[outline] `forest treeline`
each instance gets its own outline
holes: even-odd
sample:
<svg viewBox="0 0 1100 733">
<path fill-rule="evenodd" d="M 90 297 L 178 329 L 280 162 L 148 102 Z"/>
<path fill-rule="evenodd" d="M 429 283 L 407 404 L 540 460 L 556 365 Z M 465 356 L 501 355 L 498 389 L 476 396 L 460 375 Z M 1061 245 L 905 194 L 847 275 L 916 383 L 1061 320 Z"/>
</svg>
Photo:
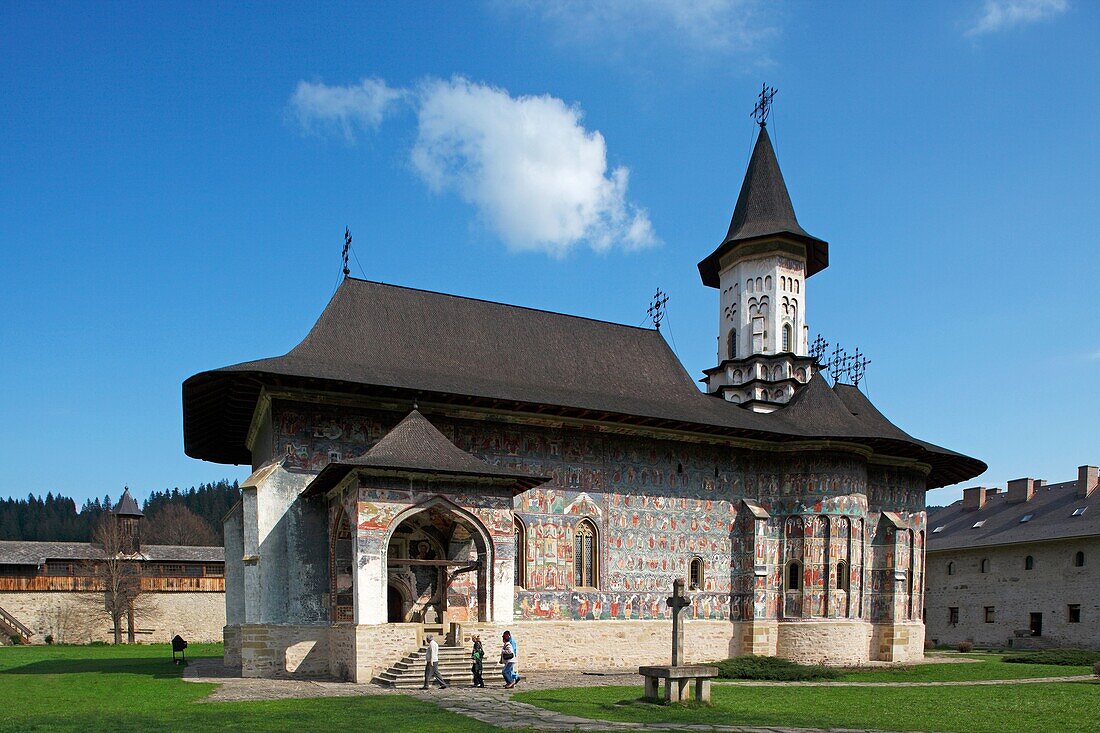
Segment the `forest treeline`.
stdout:
<svg viewBox="0 0 1100 733">
<path fill-rule="evenodd" d="M 150 544 L 222 545 L 222 518 L 241 495 L 237 481 L 222 480 L 181 490 L 177 488 L 153 491 L 141 506 L 145 516 L 142 526 L 142 542 Z M 117 499 L 110 496 L 86 500 L 79 509 L 72 498 L 50 492 L 44 498 L 32 494 L 23 499 L 0 499 L 0 540 L 71 541 L 87 542 L 91 540 L 93 529 L 105 512 L 112 508 Z"/>
</svg>

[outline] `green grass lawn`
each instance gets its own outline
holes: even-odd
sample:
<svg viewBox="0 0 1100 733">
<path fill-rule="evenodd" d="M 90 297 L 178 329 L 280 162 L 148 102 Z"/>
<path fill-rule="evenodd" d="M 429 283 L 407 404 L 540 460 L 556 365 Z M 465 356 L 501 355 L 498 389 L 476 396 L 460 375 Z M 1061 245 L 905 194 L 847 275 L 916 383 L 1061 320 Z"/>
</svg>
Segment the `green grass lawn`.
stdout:
<svg viewBox="0 0 1100 733">
<path fill-rule="evenodd" d="M 970 654 L 965 656 L 979 660 L 975 662 L 933 663 L 891 668 L 867 668 L 845 673 L 838 681 L 863 682 L 923 682 L 946 681 L 1003 680 L 1063 676 L 1088 675 L 1093 672 L 1088 666 L 1067 666 L 1043 664 L 1008 663 L 1002 661 L 1003 654 Z"/>
<path fill-rule="evenodd" d="M 121 646 L 115 647 L 40 646 L 28 647 L 0 647 L 0 733 L 64 732 L 143 733 L 178 731 L 189 733 L 229 733 L 235 731 L 263 731 L 295 733 L 335 729 L 358 730 L 474 733 L 493 729 L 468 718 L 452 714 L 408 696 L 399 695 L 251 702 L 196 703 L 216 686 L 181 681 L 181 669 L 172 665 L 168 645 Z M 188 657 L 221 656 L 221 645 L 191 645 Z"/>
<path fill-rule="evenodd" d="M 524 692 L 516 696 L 519 700 L 571 715 L 624 721 L 684 725 L 710 723 L 788 727 L 872 728 L 891 731 L 940 731 L 951 733 L 1088 733 L 1100 731 L 1100 684 L 1084 682 L 1016 685 L 904 688 L 814 687 L 795 686 L 757 687 L 714 686 L 711 707 L 667 706 L 638 702 L 642 687 L 593 687 L 574 689 Z"/>
</svg>

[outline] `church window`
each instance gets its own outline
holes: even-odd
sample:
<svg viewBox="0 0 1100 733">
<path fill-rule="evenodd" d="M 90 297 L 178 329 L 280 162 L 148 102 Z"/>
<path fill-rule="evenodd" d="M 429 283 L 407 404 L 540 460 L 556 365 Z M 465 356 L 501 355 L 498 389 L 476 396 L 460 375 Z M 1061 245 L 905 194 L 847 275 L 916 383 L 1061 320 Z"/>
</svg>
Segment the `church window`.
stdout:
<svg viewBox="0 0 1100 733">
<path fill-rule="evenodd" d="M 984 609 L 984 623 L 995 623 L 995 607 L 991 606 L 985 606 Z"/>
<path fill-rule="evenodd" d="M 948 623 L 953 626 L 957 626 L 959 623 L 959 607 L 949 607 L 949 618 Z"/>
<path fill-rule="evenodd" d="M 947 570 L 947 575 L 951 576 L 955 574 L 955 563 L 952 561 L 947 563 L 946 572 Z"/>
<path fill-rule="evenodd" d="M 800 562 L 796 561 L 792 561 L 787 565 L 786 582 L 786 590 L 791 591 L 799 591 L 802 587 L 802 567 Z"/>
<path fill-rule="evenodd" d="M 737 350 L 736 329 L 730 329 L 728 336 L 727 347 L 728 358 L 733 359 L 737 358 Z"/>
<path fill-rule="evenodd" d="M 782 349 L 784 352 L 788 352 L 792 351 L 792 346 L 793 338 L 791 325 L 788 323 L 783 326 L 782 339 Z"/>
<path fill-rule="evenodd" d="M 701 557 L 695 557 L 691 559 L 689 567 L 689 585 L 691 589 L 696 590 L 702 589 L 704 580 L 704 563 Z"/>
<path fill-rule="evenodd" d="M 578 524 L 574 534 L 574 586 L 598 588 L 598 563 L 596 539 L 597 535 L 595 526 L 589 520 L 585 519 Z"/>
<path fill-rule="evenodd" d="M 526 579 L 526 529 L 521 519 L 517 515 L 514 519 L 515 556 L 514 567 L 514 585 L 525 588 L 527 584 Z"/>
<path fill-rule="evenodd" d="M 844 561 L 839 561 L 837 564 L 837 589 L 847 592 L 849 590 L 850 580 L 850 576 L 848 564 Z"/>
<path fill-rule="evenodd" d="M 1080 623 L 1081 619 L 1081 608 L 1080 604 L 1069 604 L 1067 607 L 1067 621 L 1070 623 Z"/>
<path fill-rule="evenodd" d="M 752 326 L 753 348 L 754 353 L 758 353 L 764 351 L 764 341 L 765 337 L 764 326 L 764 317 L 757 317 L 752 319 Z"/>
<path fill-rule="evenodd" d="M 980 565 L 980 573 L 988 573 L 990 570 L 990 562 L 988 558 L 982 558 Z"/>
<path fill-rule="evenodd" d="M 1083 567 L 1085 564 L 1085 554 L 1081 551 L 1079 551 L 1075 554 L 1073 563 L 1075 567 Z"/>
<path fill-rule="evenodd" d="M 1024 566 L 1025 564 L 1025 570 L 1034 570 L 1034 560 L 1033 556 L 1029 555 L 1025 559 Z"/>
</svg>

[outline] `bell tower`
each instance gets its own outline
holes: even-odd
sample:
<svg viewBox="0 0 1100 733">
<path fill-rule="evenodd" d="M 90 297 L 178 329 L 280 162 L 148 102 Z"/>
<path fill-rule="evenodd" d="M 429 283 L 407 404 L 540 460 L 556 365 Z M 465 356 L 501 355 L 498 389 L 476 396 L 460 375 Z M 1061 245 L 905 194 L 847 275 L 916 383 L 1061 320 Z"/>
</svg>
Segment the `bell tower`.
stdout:
<svg viewBox="0 0 1100 733">
<path fill-rule="evenodd" d="M 807 279 L 828 266 L 828 243 L 810 235 L 799 225 L 765 124 L 775 91 L 765 85 L 753 114 L 760 128 L 725 239 L 698 267 L 704 284 L 720 291 L 717 366 L 704 371 L 708 393 L 762 412 L 771 412 L 787 402 L 801 385 L 808 382 L 815 368 L 815 360 L 809 356 L 809 331 L 806 319 Z"/>
</svg>

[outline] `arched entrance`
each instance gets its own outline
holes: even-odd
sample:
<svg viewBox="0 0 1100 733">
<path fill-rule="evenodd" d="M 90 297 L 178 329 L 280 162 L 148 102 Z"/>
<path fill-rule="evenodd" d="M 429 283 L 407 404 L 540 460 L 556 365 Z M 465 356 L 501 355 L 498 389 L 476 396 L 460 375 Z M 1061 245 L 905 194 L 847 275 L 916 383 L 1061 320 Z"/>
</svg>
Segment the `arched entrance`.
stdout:
<svg viewBox="0 0 1100 733">
<path fill-rule="evenodd" d="M 332 622 L 350 622 L 354 620 L 354 576 L 353 535 L 350 522 L 342 509 L 337 508 L 330 534 L 330 613 Z"/>
<path fill-rule="evenodd" d="M 399 588 L 392 584 L 388 585 L 387 607 L 388 609 L 387 616 L 388 623 L 399 623 L 405 621 L 405 609 L 406 603 L 404 593 Z"/>
<path fill-rule="evenodd" d="M 394 605 L 397 594 L 402 596 L 401 621 L 418 622 L 432 628 L 445 631 L 451 622 L 487 621 L 489 617 L 489 569 L 491 565 L 489 534 L 475 517 L 444 500 L 436 500 L 430 504 L 412 509 L 395 519 L 387 543 L 387 576 L 385 580 L 389 608 L 388 617 L 391 622 L 398 620 Z"/>
</svg>

